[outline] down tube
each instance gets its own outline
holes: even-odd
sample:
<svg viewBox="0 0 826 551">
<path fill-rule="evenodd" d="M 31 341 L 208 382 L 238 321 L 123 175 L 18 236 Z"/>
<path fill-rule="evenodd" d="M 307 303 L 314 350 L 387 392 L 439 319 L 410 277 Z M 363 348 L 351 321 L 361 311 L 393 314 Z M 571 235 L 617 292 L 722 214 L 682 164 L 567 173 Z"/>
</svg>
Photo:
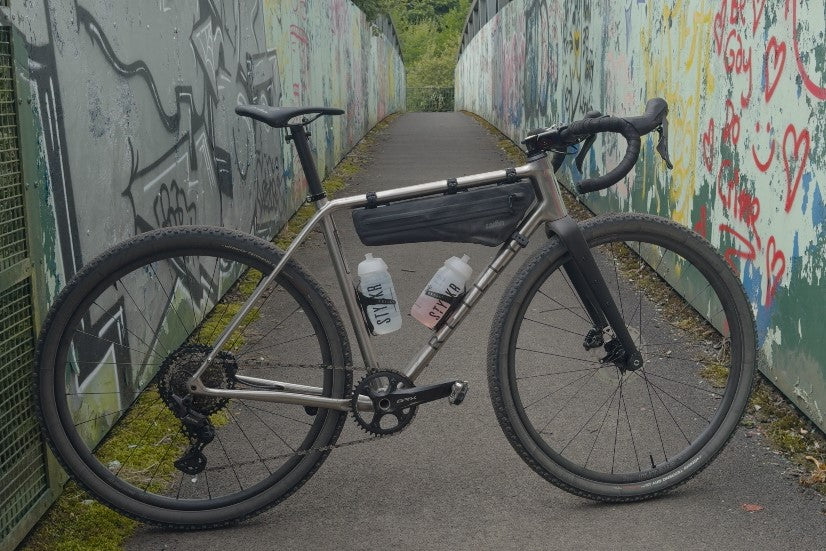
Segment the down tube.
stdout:
<svg viewBox="0 0 826 551">
<path fill-rule="evenodd" d="M 473 284 L 473 288 L 468 291 L 457 309 L 451 315 L 443 327 L 434 334 L 429 341 L 410 362 L 405 370 L 405 375 L 413 381 L 417 378 L 460 324 L 470 312 L 475 305 L 523 247 L 515 239 L 511 239 L 500 250 L 485 270 Z M 539 225 L 546 220 L 547 215 L 542 208 L 538 208 L 519 229 L 518 233 L 527 236 L 531 236 Z"/>
</svg>

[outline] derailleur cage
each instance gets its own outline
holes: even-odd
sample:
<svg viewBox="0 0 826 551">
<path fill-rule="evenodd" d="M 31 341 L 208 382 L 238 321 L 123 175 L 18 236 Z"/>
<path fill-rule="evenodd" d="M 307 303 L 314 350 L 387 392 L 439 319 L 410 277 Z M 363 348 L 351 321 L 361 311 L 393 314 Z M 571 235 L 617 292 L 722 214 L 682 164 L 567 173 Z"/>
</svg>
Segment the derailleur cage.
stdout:
<svg viewBox="0 0 826 551">
<path fill-rule="evenodd" d="M 172 412 L 180 420 L 182 433 L 189 438 L 190 444 L 184 454 L 172 464 L 182 472 L 189 475 L 197 475 L 206 469 L 207 459 L 203 452 L 204 448 L 215 438 L 215 430 L 209 418 L 192 407 L 192 395 L 182 398 L 174 394 L 171 396 L 173 403 Z"/>
</svg>

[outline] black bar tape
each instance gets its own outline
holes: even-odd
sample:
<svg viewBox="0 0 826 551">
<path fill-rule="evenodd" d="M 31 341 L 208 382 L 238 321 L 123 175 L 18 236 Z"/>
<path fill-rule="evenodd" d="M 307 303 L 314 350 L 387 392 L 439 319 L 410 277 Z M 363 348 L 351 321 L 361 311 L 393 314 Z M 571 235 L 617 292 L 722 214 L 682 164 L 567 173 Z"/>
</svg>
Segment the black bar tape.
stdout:
<svg viewBox="0 0 826 551">
<path fill-rule="evenodd" d="M 641 141 L 639 137 L 628 139 L 626 154 L 622 161 L 612 170 L 608 173 L 599 177 L 591 179 L 585 179 L 576 184 L 577 191 L 580 193 L 588 193 L 608 188 L 620 181 L 630 172 L 637 162 L 641 147 Z"/>
</svg>

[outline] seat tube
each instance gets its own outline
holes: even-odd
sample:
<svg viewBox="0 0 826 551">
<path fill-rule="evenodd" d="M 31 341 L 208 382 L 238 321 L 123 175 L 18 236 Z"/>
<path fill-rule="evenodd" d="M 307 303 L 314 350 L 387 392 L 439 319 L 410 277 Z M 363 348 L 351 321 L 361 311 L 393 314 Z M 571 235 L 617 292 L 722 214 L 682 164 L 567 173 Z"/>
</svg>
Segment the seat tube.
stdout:
<svg viewBox="0 0 826 551">
<path fill-rule="evenodd" d="M 324 192 L 310 146 L 308 137 L 309 135 L 303 125 L 291 125 L 289 138 L 294 140 L 298 156 L 305 175 L 307 179 L 310 196 L 314 202 L 327 196 Z"/>
</svg>

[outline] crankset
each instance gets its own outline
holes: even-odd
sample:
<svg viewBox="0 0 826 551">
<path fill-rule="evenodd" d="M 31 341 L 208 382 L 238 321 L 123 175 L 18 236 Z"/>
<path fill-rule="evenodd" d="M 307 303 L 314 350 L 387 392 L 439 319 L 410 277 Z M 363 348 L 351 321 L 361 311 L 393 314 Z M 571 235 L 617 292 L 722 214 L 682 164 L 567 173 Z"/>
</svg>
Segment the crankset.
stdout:
<svg viewBox="0 0 826 551">
<path fill-rule="evenodd" d="M 467 381 L 453 381 L 423 386 L 415 386 L 409 378 L 395 371 L 385 370 L 371 373 L 364 377 L 354 390 L 351 406 L 353 415 L 360 427 L 370 434 L 385 435 L 400 431 L 411 422 L 419 405 L 448 397 L 449 402 L 454 405 L 461 404 L 467 394 L 468 386 Z M 358 397 L 364 395 L 372 401 L 372 411 L 360 411 Z"/>
</svg>

